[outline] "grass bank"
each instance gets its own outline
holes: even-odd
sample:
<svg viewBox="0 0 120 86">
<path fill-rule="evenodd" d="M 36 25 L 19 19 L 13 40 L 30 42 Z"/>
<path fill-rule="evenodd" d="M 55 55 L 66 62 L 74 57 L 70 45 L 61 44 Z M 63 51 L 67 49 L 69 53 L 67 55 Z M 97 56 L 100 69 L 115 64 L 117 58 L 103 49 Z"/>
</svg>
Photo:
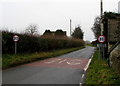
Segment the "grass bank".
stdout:
<svg viewBox="0 0 120 86">
<path fill-rule="evenodd" d="M 24 54 L 10 55 L 11 54 L 3 55 L 2 58 L 2 68 L 4 69 L 19 65 L 32 62 L 35 61 L 44 59 L 53 57 L 61 55 L 67 53 L 80 49 L 85 48 L 83 47 L 76 47 L 78 48 L 73 48 L 65 49 L 55 50 L 46 52 L 42 52 L 32 53 Z"/>
<path fill-rule="evenodd" d="M 96 47 L 96 45 L 89 44 L 85 44 L 85 46 Z"/>
<path fill-rule="evenodd" d="M 107 60 L 99 59 L 98 58 L 98 51 L 96 51 L 93 57 L 92 62 L 91 62 L 89 67 L 87 71 L 85 84 L 88 85 L 93 85 L 93 86 L 97 84 L 115 85 L 115 84 L 118 85 L 119 84 L 120 86 L 120 78 L 116 72 L 111 68 L 108 67 Z"/>
</svg>

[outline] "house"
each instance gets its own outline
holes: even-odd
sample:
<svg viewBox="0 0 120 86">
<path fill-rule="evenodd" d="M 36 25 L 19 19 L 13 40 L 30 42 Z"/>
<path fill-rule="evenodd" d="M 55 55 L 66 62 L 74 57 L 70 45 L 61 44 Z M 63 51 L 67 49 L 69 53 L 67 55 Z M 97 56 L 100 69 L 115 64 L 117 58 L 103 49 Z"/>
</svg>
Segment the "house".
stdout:
<svg viewBox="0 0 120 86">
<path fill-rule="evenodd" d="M 61 31 L 63 30 L 59 29 L 55 31 L 46 30 L 43 35 L 44 36 L 63 36 L 61 37 L 66 36 L 66 31 Z"/>
</svg>

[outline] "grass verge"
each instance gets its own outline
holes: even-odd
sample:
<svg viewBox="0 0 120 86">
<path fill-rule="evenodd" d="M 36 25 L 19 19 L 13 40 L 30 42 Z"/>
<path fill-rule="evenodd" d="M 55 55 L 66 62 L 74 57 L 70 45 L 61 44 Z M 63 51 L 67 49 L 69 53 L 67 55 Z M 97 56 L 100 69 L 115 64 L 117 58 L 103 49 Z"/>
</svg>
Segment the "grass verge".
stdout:
<svg viewBox="0 0 120 86">
<path fill-rule="evenodd" d="M 107 60 L 99 59 L 98 56 L 98 52 L 97 50 L 94 54 L 93 58 L 87 71 L 85 84 L 88 85 L 105 84 L 108 85 L 108 84 L 111 85 L 111 84 L 113 85 L 117 84 L 116 85 L 120 84 L 120 78 L 116 72 L 111 68 L 108 67 Z"/>
<path fill-rule="evenodd" d="M 96 45 L 88 44 L 87 44 L 84 46 L 96 47 Z"/>
<path fill-rule="evenodd" d="M 2 58 L 2 68 L 4 69 L 19 65 L 32 62 L 35 61 L 44 59 L 53 57 L 61 55 L 67 53 L 80 49 L 85 48 L 83 47 L 79 47 L 75 48 L 63 49 L 51 51 L 46 52 L 42 52 L 34 53 L 24 54 L 10 55 L 6 54 L 8 55 L 3 55 Z"/>
</svg>

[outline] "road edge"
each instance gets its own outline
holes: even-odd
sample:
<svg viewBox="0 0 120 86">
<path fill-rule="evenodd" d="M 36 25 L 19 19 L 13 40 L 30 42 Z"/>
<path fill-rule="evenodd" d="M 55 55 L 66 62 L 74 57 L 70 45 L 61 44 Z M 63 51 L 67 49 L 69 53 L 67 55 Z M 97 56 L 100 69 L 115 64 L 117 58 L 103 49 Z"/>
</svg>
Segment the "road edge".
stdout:
<svg viewBox="0 0 120 86">
<path fill-rule="evenodd" d="M 90 58 L 87 64 L 83 70 L 85 72 L 82 74 L 81 83 L 80 81 L 79 86 L 81 86 L 85 84 L 85 82 L 86 72 L 91 62 L 93 57 L 96 50 L 95 48 L 94 52 Z"/>
</svg>

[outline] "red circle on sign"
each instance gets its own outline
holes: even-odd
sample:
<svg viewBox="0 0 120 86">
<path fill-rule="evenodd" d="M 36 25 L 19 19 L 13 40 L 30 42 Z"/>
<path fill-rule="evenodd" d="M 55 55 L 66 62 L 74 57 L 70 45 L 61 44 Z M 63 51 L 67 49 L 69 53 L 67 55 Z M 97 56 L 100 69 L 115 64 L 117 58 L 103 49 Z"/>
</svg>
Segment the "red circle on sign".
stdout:
<svg viewBox="0 0 120 86">
<path fill-rule="evenodd" d="M 106 37 L 104 35 L 100 35 L 99 37 L 98 35 L 98 42 L 103 43 L 106 41 Z"/>
<path fill-rule="evenodd" d="M 15 35 L 13 37 L 14 42 L 17 42 L 19 40 L 19 36 Z"/>
</svg>

